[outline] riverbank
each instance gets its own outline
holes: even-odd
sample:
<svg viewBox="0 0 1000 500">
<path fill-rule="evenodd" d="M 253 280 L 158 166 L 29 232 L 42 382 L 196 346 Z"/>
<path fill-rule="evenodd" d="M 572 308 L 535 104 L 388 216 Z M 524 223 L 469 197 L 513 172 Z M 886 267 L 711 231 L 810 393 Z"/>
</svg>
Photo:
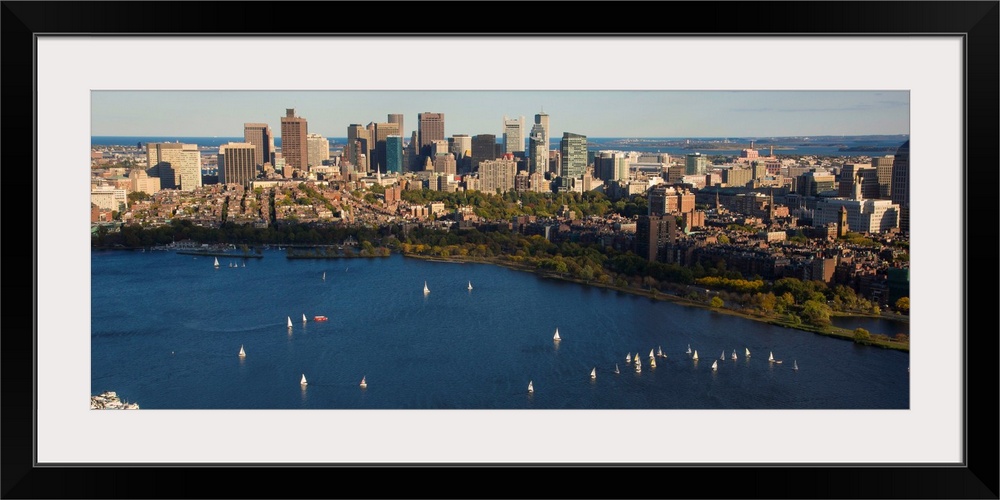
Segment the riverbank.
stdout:
<svg viewBox="0 0 1000 500">
<path fill-rule="evenodd" d="M 451 263 L 470 263 L 498 265 L 509 269 L 531 273 L 547 279 L 554 279 L 607 289 L 661 301 L 668 301 L 682 305 L 696 307 L 771 325 L 808 332 L 854 342 L 854 331 L 833 326 L 819 327 L 800 323 L 794 323 L 776 318 L 771 318 L 723 307 L 714 307 L 708 302 L 703 302 L 678 295 L 652 290 L 618 286 L 612 283 L 602 283 L 591 280 L 584 280 L 557 273 L 545 271 L 529 266 L 521 265 L 501 259 L 493 258 L 441 257 L 402 253 L 404 257 L 434 262 Z M 901 342 L 892 340 L 884 341 L 873 338 L 865 343 L 870 346 L 909 352 L 909 342 Z M 837 313 L 838 316 L 850 316 L 893 319 L 886 316 L 856 315 Z"/>
</svg>

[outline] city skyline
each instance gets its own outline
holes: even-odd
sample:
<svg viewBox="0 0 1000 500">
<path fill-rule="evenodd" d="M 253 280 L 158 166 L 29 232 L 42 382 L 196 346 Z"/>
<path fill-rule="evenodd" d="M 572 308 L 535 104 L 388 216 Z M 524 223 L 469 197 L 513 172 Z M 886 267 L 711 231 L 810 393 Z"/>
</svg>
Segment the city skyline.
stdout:
<svg viewBox="0 0 1000 500">
<path fill-rule="evenodd" d="M 415 129 L 419 113 L 443 113 L 446 138 L 456 134 L 503 134 L 503 117 L 549 114 L 554 138 L 568 132 L 597 137 L 775 137 L 841 135 L 906 135 L 910 133 L 910 100 L 908 91 L 499 91 L 477 90 L 447 91 L 336 91 L 92 91 L 91 96 L 91 136 L 142 136 L 217 137 L 240 136 L 245 122 L 265 123 L 277 132 L 286 109 L 296 109 L 296 115 L 309 121 L 309 132 L 329 137 L 346 137 L 349 124 L 384 123 L 389 115 L 402 115 L 410 126 L 401 133 L 406 138 Z"/>
</svg>

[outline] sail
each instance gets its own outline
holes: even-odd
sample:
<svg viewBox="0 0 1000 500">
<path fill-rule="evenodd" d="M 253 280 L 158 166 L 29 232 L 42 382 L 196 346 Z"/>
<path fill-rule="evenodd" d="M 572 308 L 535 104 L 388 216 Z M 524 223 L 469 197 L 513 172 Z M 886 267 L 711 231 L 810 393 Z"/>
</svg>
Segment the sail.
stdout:
<svg viewBox="0 0 1000 500">
<path fill-rule="evenodd" d="M 594 379 L 596 378 L 596 367 L 594 367 L 591 372 L 590 376 L 593 380 Z"/>
<path fill-rule="evenodd" d="M 693 359 L 695 360 L 699 359 L 698 358 L 697 350 L 695 350 L 693 355 Z"/>
<path fill-rule="evenodd" d="M 626 363 L 631 363 L 631 353 L 629 352 L 626 357 Z"/>
<path fill-rule="evenodd" d="M 769 361 L 774 361 L 773 352 L 769 352 Z"/>
<path fill-rule="evenodd" d="M 794 370 L 798 370 L 797 361 L 793 361 L 793 368 Z"/>
<path fill-rule="evenodd" d="M 363 376 L 362 380 L 360 383 L 360 387 L 362 388 L 366 388 L 367 384 L 366 383 L 366 377 Z"/>
<path fill-rule="evenodd" d="M 322 279 L 325 280 L 326 276 L 325 270 L 322 275 Z"/>
<path fill-rule="evenodd" d="M 303 313 L 302 318 L 303 323 L 307 322 L 307 319 L 305 313 L 304 315 Z"/>
<path fill-rule="evenodd" d="M 649 353 L 649 356 L 651 359 L 655 357 L 654 351 L 651 349 Z"/>
<path fill-rule="evenodd" d="M 218 268 L 219 266 L 220 268 L 219 262 L 217 258 L 217 256 L 214 261 L 214 267 Z"/>
<path fill-rule="evenodd" d="M 243 346 L 242 344 L 239 352 L 239 356 L 241 357 L 245 357 L 246 356 L 245 351 Z"/>
<path fill-rule="evenodd" d="M 427 285 L 426 280 L 425 282 L 423 291 L 426 295 L 430 291 Z"/>
<path fill-rule="evenodd" d="M 692 351 L 691 350 L 690 344 L 689 344 L 686 352 L 689 354 L 691 354 Z"/>
<path fill-rule="evenodd" d="M 302 373 L 302 379 L 301 377 L 300 385 L 304 386 L 307 385 L 306 377 Z"/>
<path fill-rule="evenodd" d="M 558 327 L 555 331 L 555 333 L 553 339 L 557 341 L 561 339 L 559 334 Z"/>
<path fill-rule="evenodd" d="M 750 352 L 748 348 L 745 348 L 745 354 L 748 358 L 750 356 Z"/>
<path fill-rule="evenodd" d="M 724 360 L 725 359 L 725 355 L 724 351 L 723 351 L 720 356 L 720 359 Z"/>
<path fill-rule="evenodd" d="M 529 381 L 528 388 L 528 392 L 531 393 L 533 392 L 533 385 L 532 381 Z"/>
<path fill-rule="evenodd" d="M 712 367 L 713 370 L 717 370 L 717 361 L 714 361 Z"/>
<path fill-rule="evenodd" d="M 473 288 L 471 284 L 471 280 L 468 284 L 468 290 L 472 290 Z"/>
<path fill-rule="evenodd" d="M 615 371 L 614 373 L 619 374 L 620 372 L 619 368 L 616 362 L 616 366 Z"/>
<path fill-rule="evenodd" d="M 287 320 L 287 324 L 288 328 L 290 328 L 292 327 L 292 323 L 290 319 L 290 317 L 288 317 Z"/>
</svg>

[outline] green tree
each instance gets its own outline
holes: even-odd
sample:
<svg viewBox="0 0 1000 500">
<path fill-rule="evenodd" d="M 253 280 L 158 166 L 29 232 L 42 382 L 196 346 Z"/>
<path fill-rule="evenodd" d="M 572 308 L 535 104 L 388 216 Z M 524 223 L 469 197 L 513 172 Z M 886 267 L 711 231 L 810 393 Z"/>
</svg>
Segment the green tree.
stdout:
<svg viewBox="0 0 1000 500">
<path fill-rule="evenodd" d="M 871 339 L 870 333 L 866 329 L 858 327 L 854 331 L 853 338 L 855 343 L 865 344 L 869 344 Z"/>
<path fill-rule="evenodd" d="M 711 303 L 711 307 L 716 308 L 721 308 L 724 304 L 724 303 L 723 299 L 718 296 L 714 296 L 711 300 L 710 305 Z"/>
<path fill-rule="evenodd" d="M 901 297 L 896 301 L 894 305 L 896 310 L 904 314 L 909 314 L 910 301 L 908 297 Z"/>
<path fill-rule="evenodd" d="M 830 316 L 831 310 L 826 304 L 817 300 L 808 300 L 803 304 L 801 316 L 806 323 L 816 326 L 827 326 L 831 324 Z"/>
</svg>

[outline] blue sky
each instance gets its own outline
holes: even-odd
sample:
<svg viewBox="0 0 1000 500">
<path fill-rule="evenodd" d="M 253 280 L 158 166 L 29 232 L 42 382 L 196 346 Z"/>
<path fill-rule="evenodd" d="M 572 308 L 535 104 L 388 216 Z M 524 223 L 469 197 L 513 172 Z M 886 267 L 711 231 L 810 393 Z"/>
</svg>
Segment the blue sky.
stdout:
<svg viewBox="0 0 1000 500">
<path fill-rule="evenodd" d="M 160 136 L 243 136 L 243 122 L 268 122 L 276 135 L 280 134 L 280 119 L 288 108 L 294 108 L 297 115 L 307 119 L 309 132 L 331 137 L 344 137 L 349 123 L 385 122 L 389 113 L 403 113 L 406 138 L 416 129 L 418 112 L 444 112 L 446 134 L 502 134 L 502 119 L 524 116 L 527 129 L 539 111 L 549 114 L 553 138 L 569 132 L 595 137 L 757 137 L 839 135 L 910 134 L 910 94 L 905 91 L 520 91 L 455 90 L 449 91 L 92 91 L 91 135 Z"/>
</svg>

